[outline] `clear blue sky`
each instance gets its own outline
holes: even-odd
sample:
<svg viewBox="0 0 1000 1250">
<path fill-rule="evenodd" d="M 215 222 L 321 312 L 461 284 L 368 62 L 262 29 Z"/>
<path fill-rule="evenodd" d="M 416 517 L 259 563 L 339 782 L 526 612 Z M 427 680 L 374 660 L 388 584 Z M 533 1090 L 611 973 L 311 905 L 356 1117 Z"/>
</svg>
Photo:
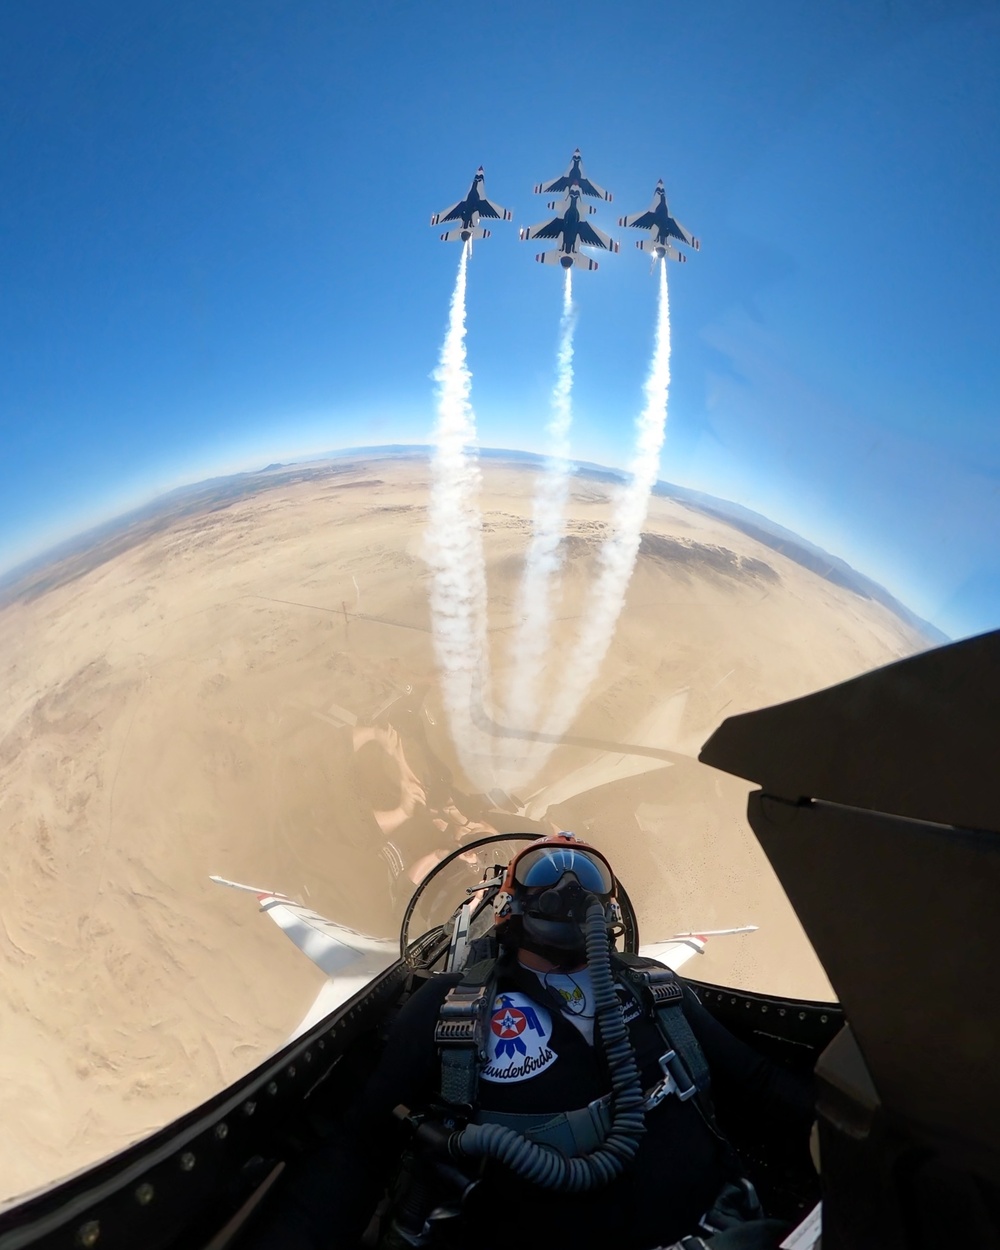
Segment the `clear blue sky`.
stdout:
<svg viewBox="0 0 1000 1250">
<path fill-rule="evenodd" d="M 512 2 L 463 6 L 287 0 L 43 3 L 0 11 L 0 567 L 126 502 L 213 472 L 351 444 L 427 441 L 434 417 L 431 379 L 459 254 L 428 226 L 429 215 L 461 197 L 482 161 L 489 194 L 516 214 L 476 251 L 470 274 L 469 350 L 482 443 L 538 450 L 553 374 L 561 280 L 515 232 L 547 215 L 531 185 L 562 170 L 578 144 L 590 174 L 616 194 L 593 220 L 624 243 L 596 274 L 579 276 L 575 455 L 615 465 L 625 462 L 651 344 L 655 289 L 646 261 L 615 226 L 617 213 L 643 210 L 662 176 L 675 214 L 704 241 L 701 253 L 671 270 L 674 386 L 660 476 L 750 505 L 854 563 L 953 635 L 1000 626 L 1000 243 L 1000 5 L 994 0 L 716 0 L 620 7 L 583 0 L 561 10 Z"/>
</svg>

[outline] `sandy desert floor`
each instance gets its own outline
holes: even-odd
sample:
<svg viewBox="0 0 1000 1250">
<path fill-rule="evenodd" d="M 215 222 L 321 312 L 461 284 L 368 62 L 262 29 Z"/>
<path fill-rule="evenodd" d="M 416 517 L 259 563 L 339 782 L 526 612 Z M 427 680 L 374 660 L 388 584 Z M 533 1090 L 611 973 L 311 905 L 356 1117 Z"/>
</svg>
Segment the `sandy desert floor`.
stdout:
<svg viewBox="0 0 1000 1250">
<path fill-rule="evenodd" d="M 253 898 L 209 883 L 210 872 L 299 897 L 328 916 L 377 935 L 392 935 L 414 876 L 453 842 L 463 821 L 493 821 L 481 778 L 463 776 L 448 738 L 436 682 L 423 548 L 429 471 L 421 460 L 331 462 L 290 478 L 278 472 L 252 493 L 169 518 L 151 532 L 33 580 L 0 609 L 0 830 L 7 876 L 1 912 L 0 1200 L 50 1181 L 164 1124 L 257 1064 L 284 1040 L 312 1003 L 324 978 L 257 910 Z M 926 647 L 926 640 L 887 609 L 825 580 L 727 524 L 669 499 L 656 497 L 614 644 L 572 730 L 605 747 L 560 746 L 517 794 L 523 814 L 586 834 L 609 853 L 638 910 L 646 941 L 684 930 L 757 923 L 757 934 L 715 941 L 690 973 L 702 979 L 807 997 L 828 996 L 828 984 L 743 817 L 748 786 L 696 763 L 698 747 L 725 716 L 809 692 Z M 536 471 L 489 464 L 483 496 L 494 688 L 504 687 Z M 572 641 L 609 513 L 607 485 L 583 477 L 575 483 L 554 657 Z M 672 751 L 671 762 L 628 754 L 628 743 Z"/>
</svg>

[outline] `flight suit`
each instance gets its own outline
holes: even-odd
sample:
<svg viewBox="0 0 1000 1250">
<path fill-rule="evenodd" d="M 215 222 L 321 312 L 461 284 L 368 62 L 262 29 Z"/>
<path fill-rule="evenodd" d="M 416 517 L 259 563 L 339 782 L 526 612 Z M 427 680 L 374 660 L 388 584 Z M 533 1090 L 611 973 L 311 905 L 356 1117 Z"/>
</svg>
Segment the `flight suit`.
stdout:
<svg viewBox="0 0 1000 1250">
<path fill-rule="evenodd" d="M 733 1171 L 733 1152 L 695 1099 L 682 1101 L 670 1095 L 646 1115 L 646 1129 L 634 1159 L 616 1181 L 592 1192 L 568 1195 L 540 1190 L 494 1162 L 485 1163 L 481 1183 L 469 1200 L 464 1242 L 477 1250 L 508 1250 L 512 1240 L 547 1246 L 547 1250 L 600 1244 L 606 1240 L 622 1250 L 644 1250 L 673 1242 L 693 1230 Z M 436 975 L 409 1000 L 396 1020 L 377 1068 L 345 1120 L 343 1137 L 300 1166 L 287 1188 L 282 1245 L 312 1250 L 355 1248 L 406 1138 L 392 1111 L 400 1103 L 416 1111 L 440 1100 L 440 1063 L 433 1035 L 442 1001 L 461 974 Z M 560 998 L 544 987 L 536 975 L 508 958 L 501 963 L 489 1019 L 490 1059 L 480 1070 L 478 1106 L 483 1113 L 552 1113 L 582 1107 L 608 1093 L 610 1083 L 599 1040 L 591 1046 L 568 1017 Z M 716 1102 L 736 1101 L 806 1137 L 812 1118 L 811 1082 L 774 1065 L 728 1033 L 685 986 L 683 1011 L 708 1062 Z M 656 1086 L 662 1075 L 659 1060 L 666 1046 L 656 1024 L 619 977 L 618 990 L 644 1090 Z M 251 1242 L 262 1250 L 272 1242 Z"/>
</svg>

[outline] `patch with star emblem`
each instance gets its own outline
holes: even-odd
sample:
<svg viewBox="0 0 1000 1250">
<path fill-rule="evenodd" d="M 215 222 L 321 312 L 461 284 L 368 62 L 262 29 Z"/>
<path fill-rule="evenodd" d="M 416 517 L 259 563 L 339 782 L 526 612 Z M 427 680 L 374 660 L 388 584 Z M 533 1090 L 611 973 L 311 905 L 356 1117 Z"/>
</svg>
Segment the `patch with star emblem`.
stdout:
<svg viewBox="0 0 1000 1250">
<path fill-rule="evenodd" d="M 502 1084 L 515 1083 L 532 1078 L 551 1066 L 558 1057 L 549 1044 L 552 1031 L 552 1022 L 549 1012 L 526 995 L 516 992 L 505 992 L 497 995 L 490 1021 L 488 1039 L 488 1060 L 481 1073 L 482 1080 Z"/>
</svg>

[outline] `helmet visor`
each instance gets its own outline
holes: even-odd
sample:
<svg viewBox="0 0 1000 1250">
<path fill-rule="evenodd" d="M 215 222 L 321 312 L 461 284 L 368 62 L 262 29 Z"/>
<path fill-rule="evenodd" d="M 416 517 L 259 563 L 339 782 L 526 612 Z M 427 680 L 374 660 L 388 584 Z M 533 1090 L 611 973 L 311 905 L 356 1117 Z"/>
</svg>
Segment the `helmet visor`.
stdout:
<svg viewBox="0 0 1000 1250">
<path fill-rule="evenodd" d="M 514 867 L 514 880 L 526 888 L 554 886 L 566 872 L 573 872 L 583 889 L 596 895 L 607 896 L 614 891 L 614 880 L 608 867 L 600 858 L 579 848 L 546 846 L 528 850 L 521 854 Z"/>
</svg>

